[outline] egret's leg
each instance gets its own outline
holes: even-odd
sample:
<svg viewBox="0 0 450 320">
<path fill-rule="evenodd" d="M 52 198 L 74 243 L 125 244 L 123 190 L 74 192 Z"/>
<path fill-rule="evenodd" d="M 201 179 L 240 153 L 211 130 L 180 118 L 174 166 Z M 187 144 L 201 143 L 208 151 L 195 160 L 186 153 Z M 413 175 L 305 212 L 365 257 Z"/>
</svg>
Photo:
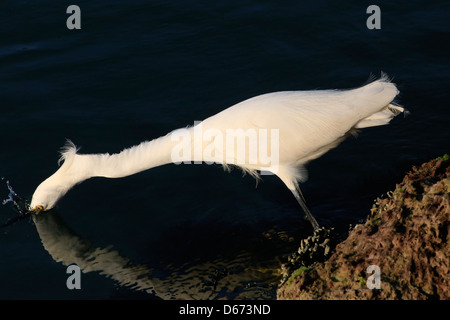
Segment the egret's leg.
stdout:
<svg viewBox="0 0 450 320">
<path fill-rule="evenodd" d="M 314 230 L 315 231 L 319 229 L 319 225 L 316 220 L 311 213 L 307 207 L 306 204 L 305 200 L 298 185 L 296 185 L 296 189 L 295 190 L 291 190 L 295 197 L 305 213 L 307 218 L 310 222 Z"/>
</svg>

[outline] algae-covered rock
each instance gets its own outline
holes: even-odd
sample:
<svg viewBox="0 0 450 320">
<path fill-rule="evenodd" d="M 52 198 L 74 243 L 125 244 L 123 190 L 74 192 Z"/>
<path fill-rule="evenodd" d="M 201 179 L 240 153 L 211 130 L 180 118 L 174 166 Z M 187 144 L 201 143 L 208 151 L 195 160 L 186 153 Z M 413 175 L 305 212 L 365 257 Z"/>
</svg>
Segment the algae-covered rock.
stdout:
<svg viewBox="0 0 450 320">
<path fill-rule="evenodd" d="M 287 263 L 283 268 L 287 273 L 277 293 L 279 299 L 449 299 L 450 263 L 450 242 L 449 238 L 450 218 L 450 163 L 448 155 L 413 168 L 387 197 L 377 199 L 365 223 L 356 226 L 351 230 L 347 239 L 339 244 L 327 261 L 295 265 L 295 259 Z"/>
</svg>

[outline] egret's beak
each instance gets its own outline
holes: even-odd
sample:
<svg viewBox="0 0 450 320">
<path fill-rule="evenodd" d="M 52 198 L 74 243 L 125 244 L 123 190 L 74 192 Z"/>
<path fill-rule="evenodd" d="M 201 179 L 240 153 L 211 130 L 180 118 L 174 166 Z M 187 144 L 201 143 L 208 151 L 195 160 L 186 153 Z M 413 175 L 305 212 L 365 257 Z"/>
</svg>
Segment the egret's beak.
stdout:
<svg viewBox="0 0 450 320">
<path fill-rule="evenodd" d="M 31 213 L 38 214 L 42 212 L 43 210 L 44 212 L 44 207 L 41 205 L 39 205 L 37 206 L 29 211 L 31 211 Z"/>
</svg>

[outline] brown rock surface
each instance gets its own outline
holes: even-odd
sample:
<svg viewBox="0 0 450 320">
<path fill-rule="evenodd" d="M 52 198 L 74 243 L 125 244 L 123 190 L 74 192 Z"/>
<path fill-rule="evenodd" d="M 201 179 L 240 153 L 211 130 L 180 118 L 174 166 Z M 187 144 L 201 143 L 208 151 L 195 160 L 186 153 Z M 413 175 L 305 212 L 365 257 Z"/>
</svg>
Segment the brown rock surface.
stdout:
<svg viewBox="0 0 450 320">
<path fill-rule="evenodd" d="M 278 299 L 450 299 L 449 285 L 450 277 L 450 237 L 449 233 L 450 223 L 450 162 L 447 155 L 413 168 L 386 198 L 377 199 L 365 223 L 357 226 L 350 232 L 348 238 L 339 244 L 332 255 L 324 262 L 317 262 L 302 267 L 289 274 L 285 281 L 278 290 Z M 367 273 L 367 269 L 371 264 L 380 267 L 381 289 L 369 289 L 367 285 L 371 275 Z"/>
</svg>

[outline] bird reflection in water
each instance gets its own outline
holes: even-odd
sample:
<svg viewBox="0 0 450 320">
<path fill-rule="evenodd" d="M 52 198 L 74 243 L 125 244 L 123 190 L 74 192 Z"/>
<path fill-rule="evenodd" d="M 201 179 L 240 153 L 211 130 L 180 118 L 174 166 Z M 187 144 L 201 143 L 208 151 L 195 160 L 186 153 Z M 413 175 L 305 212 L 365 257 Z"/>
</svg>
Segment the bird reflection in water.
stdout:
<svg viewBox="0 0 450 320">
<path fill-rule="evenodd" d="M 33 220 L 41 240 L 44 247 L 55 261 L 61 263 L 66 266 L 73 264 L 77 265 L 83 273 L 94 272 L 98 272 L 115 280 L 120 284 L 135 289 L 158 295 L 154 289 L 154 285 L 150 277 L 151 271 L 146 265 L 135 265 L 127 258 L 122 256 L 111 246 L 104 248 L 94 247 L 90 241 L 77 235 L 62 219 L 54 209 L 44 214 L 33 215 Z"/>
<path fill-rule="evenodd" d="M 104 248 L 95 247 L 90 241 L 78 235 L 66 224 L 55 210 L 50 211 L 37 215 L 33 215 L 33 220 L 40 238 L 44 247 L 55 261 L 67 266 L 75 263 L 83 273 L 96 272 L 114 280 L 120 285 L 141 292 L 149 293 L 149 299 L 198 299 L 202 300 L 213 299 L 274 299 L 278 277 L 275 265 L 273 269 L 258 268 L 247 253 L 238 254 L 233 260 L 218 259 L 208 262 L 192 263 L 177 268 L 168 266 L 169 270 L 163 270 L 164 280 L 155 275 L 161 274 L 161 270 L 156 271 L 145 264 L 135 264 L 129 259 L 120 255 L 118 251 L 111 246 Z"/>
</svg>

